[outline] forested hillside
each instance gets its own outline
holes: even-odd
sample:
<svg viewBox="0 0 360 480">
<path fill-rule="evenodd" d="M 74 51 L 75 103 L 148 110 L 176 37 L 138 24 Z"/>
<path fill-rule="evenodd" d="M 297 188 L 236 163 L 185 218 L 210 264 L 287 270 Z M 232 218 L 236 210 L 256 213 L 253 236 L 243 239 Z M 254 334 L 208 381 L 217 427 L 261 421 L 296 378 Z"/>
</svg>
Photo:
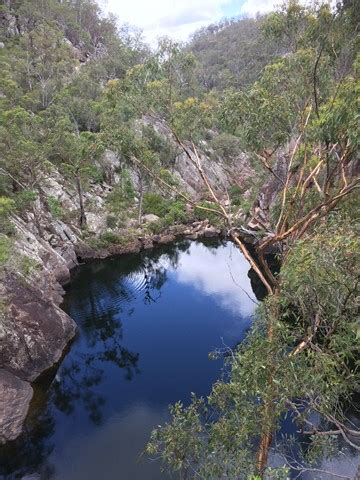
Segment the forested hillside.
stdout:
<svg viewBox="0 0 360 480">
<path fill-rule="evenodd" d="M 289 46 L 284 42 L 279 43 L 275 38 L 265 38 L 263 30 L 266 18 L 260 16 L 256 19 L 247 18 L 227 20 L 204 28 L 196 33 L 192 38 L 187 47 L 194 55 L 197 61 L 195 74 L 200 86 L 206 90 L 216 89 L 221 90 L 232 87 L 236 88 L 245 87 L 258 80 L 264 67 L 276 57 L 288 52 Z"/>
<path fill-rule="evenodd" d="M 69 270 L 83 260 L 147 248 L 174 240 L 177 234 L 193 239 L 221 235 L 238 246 L 267 294 L 258 309 L 253 327 L 240 347 L 227 353 L 230 377 L 216 382 L 208 399 L 194 399 L 189 407 L 177 403 L 172 409 L 172 421 L 154 431 L 146 452 L 151 456 L 161 457 L 165 466 L 186 478 L 277 478 L 316 467 L 318 459 L 342 452 L 348 456 L 360 451 L 359 417 L 353 415 L 360 386 L 359 365 L 359 216 L 359 6 L 357 0 L 340 2 L 334 9 L 322 1 L 306 7 L 295 0 L 288 1 L 275 12 L 253 19 L 234 19 L 200 30 L 185 46 L 165 37 L 153 52 L 131 29 L 120 28 L 115 18 L 104 16 L 94 0 L 2 0 L 0 10 L 0 241 L 1 287 L 0 320 L 4 346 L 0 350 L 0 365 L 2 372 L 19 382 L 12 395 L 19 395 L 21 407 L 14 413 L 8 400 L 5 422 L 0 413 L 0 442 L 12 440 L 20 434 L 32 394 L 30 383 L 59 360 L 75 329 L 72 319 L 58 309 L 62 293 L 61 284 L 69 279 Z M 302 441 L 276 435 L 285 416 L 290 416 Z M 271 460 L 278 454 L 287 460 L 278 469 Z M 48 318 L 46 325 L 38 325 L 38 318 Z"/>
</svg>

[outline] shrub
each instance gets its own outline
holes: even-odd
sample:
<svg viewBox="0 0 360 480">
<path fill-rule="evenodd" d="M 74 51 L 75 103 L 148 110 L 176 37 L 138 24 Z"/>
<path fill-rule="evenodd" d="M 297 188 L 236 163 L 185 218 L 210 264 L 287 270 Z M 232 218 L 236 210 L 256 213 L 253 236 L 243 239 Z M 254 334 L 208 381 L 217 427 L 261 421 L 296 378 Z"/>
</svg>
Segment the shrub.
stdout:
<svg viewBox="0 0 360 480">
<path fill-rule="evenodd" d="M 117 185 L 114 188 L 108 195 L 106 201 L 109 207 L 110 212 L 116 214 L 122 213 L 128 209 L 132 204 L 134 200 L 134 190 L 132 185 L 131 180 L 127 175 L 123 174 L 122 177 L 121 182 Z"/>
<path fill-rule="evenodd" d="M 204 210 L 198 207 L 202 207 L 211 208 L 212 210 L 216 210 L 220 211 L 219 207 L 214 203 L 205 201 L 199 203 L 197 207 L 194 209 L 194 213 L 197 219 L 202 220 L 208 219 L 210 223 L 214 225 L 218 224 L 221 218 L 220 215 L 217 215 L 216 212 L 212 212 L 210 211 Z"/>
<path fill-rule="evenodd" d="M 169 225 L 168 220 L 167 222 L 166 218 L 164 218 L 157 221 L 158 222 L 153 222 L 148 225 L 148 229 L 154 234 L 158 234 L 163 232 Z"/>
<path fill-rule="evenodd" d="M 60 201 L 55 197 L 51 196 L 50 195 L 47 199 L 48 206 L 51 214 L 54 218 L 62 218 L 64 214 Z"/>
<path fill-rule="evenodd" d="M 39 265 L 34 259 L 23 254 L 20 258 L 19 270 L 26 276 L 30 275 Z"/>
<path fill-rule="evenodd" d="M 181 201 L 178 200 L 171 203 L 170 206 L 169 210 L 165 217 L 166 220 L 169 226 L 170 225 L 177 223 L 185 223 L 188 219 L 188 215 L 185 208 L 185 204 Z"/>
<path fill-rule="evenodd" d="M 0 265 L 2 266 L 6 263 L 10 256 L 11 250 L 11 240 L 7 237 L 2 235 L 1 237 L 0 235 Z"/>
<path fill-rule="evenodd" d="M 107 215 L 106 220 L 106 224 L 108 228 L 113 229 L 117 227 L 117 220 L 116 216 L 112 215 Z"/>
<path fill-rule="evenodd" d="M 104 243 L 104 247 L 105 245 L 116 244 L 121 244 L 122 242 L 121 238 L 117 235 L 110 231 L 105 231 L 100 237 L 100 241 Z"/>
<path fill-rule="evenodd" d="M 13 227 L 10 221 L 9 222 L 9 217 L 15 206 L 14 201 L 8 197 L 0 196 L 0 232 L 6 235 L 13 233 Z"/>
<path fill-rule="evenodd" d="M 242 202 L 242 196 L 243 194 L 241 189 L 238 185 L 234 185 L 229 188 L 229 194 L 231 201 L 232 204 L 238 206 L 240 206 Z"/>
<path fill-rule="evenodd" d="M 154 193 L 149 192 L 144 194 L 143 201 L 143 209 L 144 213 L 148 214 L 148 213 L 157 215 L 163 218 L 169 211 L 169 201 L 166 201 L 160 194 Z"/>
<path fill-rule="evenodd" d="M 31 205 L 36 199 L 37 197 L 37 193 L 36 191 L 24 189 L 16 194 L 14 198 L 16 210 L 20 213 L 21 213 L 28 209 Z"/>
<path fill-rule="evenodd" d="M 163 136 L 159 135 L 152 126 L 143 126 L 143 136 L 147 142 L 150 149 L 158 155 L 161 165 L 167 166 L 172 165 L 175 161 L 177 153 L 177 148 Z"/>
</svg>

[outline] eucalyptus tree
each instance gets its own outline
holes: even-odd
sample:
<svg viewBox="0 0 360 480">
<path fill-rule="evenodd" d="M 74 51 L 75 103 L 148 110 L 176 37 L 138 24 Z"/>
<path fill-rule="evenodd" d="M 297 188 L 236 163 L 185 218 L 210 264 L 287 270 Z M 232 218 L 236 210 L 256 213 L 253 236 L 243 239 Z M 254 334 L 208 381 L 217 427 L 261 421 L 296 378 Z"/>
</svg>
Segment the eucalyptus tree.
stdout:
<svg viewBox="0 0 360 480">
<path fill-rule="evenodd" d="M 1 168 L 2 174 L 9 178 L 11 186 L 10 191 L 17 191 L 23 188 L 31 189 L 38 185 L 46 166 L 46 161 L 43 142 L 43 125 L 41 117 L 20 107 L 16 107 L 2 112 L 0 116 L 0 136 Z"/>
<path fill-rule="evenodd" d="M 344 7 L 332 14 L 326 5 L 308 9 L 293 1 L 275 17 L 281 32 L 295 34 L 291 54 L 279 59 L 266 68 L 260 80 L 244 92 L 231 92 L 232 97 L 222 105 L 222 117 L 254 152 L 254 156 L 274 177 L 278 191 L 278 200 L 265 224 L 262 219 L 257 220 L 263 227 L 255 248 L 256 255 L 251 253 L 242 239 L 241 230 L 233 223 L 231 215 L 204 174 L 196 147 L 183 141 L 181 145 L 200 173 L 231 239 L 237 244 L 267 289 L 268 296 L 258 311 L 258 319 L 245 342 L 235 351 L 227 351 L 231 367 L 230 379 L 215 384 L 207 401 L 195 398 L 189 408 L 177 403 L 172 409 L 172 422 L 154 431 L 147 450 L 151 455 L 159 454 L 166 464 L 188 476 L 196 478 L 245 478 L 253 474 L 269 476 L 277 474 L 269 466 L 269 450 L 277 445 L 277 436 L 283 416 L 290 413 L 301 434 L 306 435 L 307 462 L 329 451 L 330 444 L 340 438 L 352 449 L 359 450 L 359 430 L 351 424 L 346 408 L 360 384 L 357 357 L 359 352 L 358 335 L 357 299 L 359 282 L 358 261 L 359 244 L 354 225 L 354 204 L 360 180 L 355 174 L 360 139 L 357 126 L 359 81 L 355 39 L 349 40 L 347 21 L 351 13 Z M 285 441 L 284 475 L 289 468 L 302 469 L 310 468 L 289 455 L 293 446 Z M 284 173 L 280 177 L 274 170 L 275 152 L 288 143 Z M 345 41 L 347 43 L 346 61 L 352 57 L 353 65 L 342 77 L 337 76 Z M 282 269 L 277 274 L 272 271 L 265 253 L 276 249 Z M 289 21 L 296 25 L 288 31 L 284 30 Z M 313 422 L 314 414 L 319 416 L 319 422 Z M 327 50 L 328 43 L 332 45 L 333 51 Z"/>
<path fill-rule="evenodd" d="M 47 155 L 49 159 L 75 188 L 78 196 L 79 206 L 79 212 L 78 223 L 81 228 L 86 227 L 86 215 L 84 197 L 84 191 L 91 181 L 100 181 L 100 176 L 99 171 L 96 165 L 95 161 L 102 152 L 102 145 L 97 141 L 96 134 L 86 131 L 79 131 L 77 123 L 61 109 L 56 109 L 50 114 L 54 115 L 54 124 L 48 130 L 46 140 Z"/>
</svg>

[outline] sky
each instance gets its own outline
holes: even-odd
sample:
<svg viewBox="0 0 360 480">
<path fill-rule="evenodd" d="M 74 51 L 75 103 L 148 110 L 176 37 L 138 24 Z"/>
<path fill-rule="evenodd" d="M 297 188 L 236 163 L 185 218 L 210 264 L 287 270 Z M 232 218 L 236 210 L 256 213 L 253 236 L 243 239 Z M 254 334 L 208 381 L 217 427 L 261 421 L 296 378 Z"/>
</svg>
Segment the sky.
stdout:
<svg viewBox="0 0 360 480">
<path fill-rule="evenodd" d="M 281 2 L 281 0 L 102 0 L 101 3 L 105 11 L 114 13 L 121 23 L 127 23 L 142 30 L 145 38 L 150 44 L 155 45 L 157 38 L 166 35 L 178 40 L 186 41 L 192 33 L 200 28 L 220 20 L 225 17 L 231 17 L 239 15 L 253 16 L 258 12 L 268 12 Z"/>
</svg>

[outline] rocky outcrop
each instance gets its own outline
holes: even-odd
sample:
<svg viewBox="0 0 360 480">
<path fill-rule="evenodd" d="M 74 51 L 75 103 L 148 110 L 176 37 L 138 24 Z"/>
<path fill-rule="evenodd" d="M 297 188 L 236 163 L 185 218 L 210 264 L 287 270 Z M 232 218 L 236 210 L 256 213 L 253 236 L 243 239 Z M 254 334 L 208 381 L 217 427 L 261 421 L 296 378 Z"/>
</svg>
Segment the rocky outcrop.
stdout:
<svg viewBox="0 0 360 480">
<path fill-rule="evenodd" d="M 34 285 L 30 285 L 13 275 L 7 275 L 5 283 L 7 304 L 7 313 L 1 323 L 1 349 L 0 368 L 5 369 L 25 381 L 32 382 L 43 372 L 51 367 L 59 361 L 67 344 L 74 336 L 76 329 L 75 322 L 50 299 L 43 296 L 43 291 Z"/>
<path fill-rule="evenodd" d="M 232 185 L 237 185 L 243 187 L 248 179 L 255 174 L 250 164 L 249 157 L 246 153 L 241 152 L 234 158 L 226 160 L 218 158 L 214 160 L 214 153 L 207 142 L 204 139 L 201 143 L 201 147 L 198 151 L 201 167 L 210 183 L 213 187 L 219 198 L 223 198 L 226 191 Z M 196 166 L 197 159 L 193 152 L 190 144 L 186 145 L 193 158 L 192 162 L 185 152 L 179 150 L 178 146 L 168 128 L 164 123 L 149 116 L 144 116 L 142 123 L 146 125 L 151 125 L 155 131 L 170 143 L 175 151 L 177 147 L 179 152 L 175 159 L 172 169 L 172 173 L 178 184 L 179 188 L 185 192 L 193 199 L 198 200 L 207 196 L 208 194 L 207 190 Z"/>
<path fill-rule="evenodd" d="M 20 434 L 29 406 L 32 390 L 31 383 L 46 370 L 50 368 L 60 360 L 66 347 L 75 334 L 76 326 L 73 320 L 64 312 L 58 306 L 62 300 L 63 290 L 62 285 L 70 280 L 70 269 L 77 264 L 77 259 L 74 244 L 77 238 L 72 229 L 59 220 L 49 219 L 49 223 L 42 230 L 42 238 L 36 229 L 33 214 L 29 214 L 27 219 L 12 217 L 15 236 L 15 249 L 9 266 L 0 275 L 0 368 L 2 373 L 0 377 L 0 402 L 4 402 L 4 408 L 0 408 L 0 441 L 4 442 L 15 438 Z M 44 213 L 40 221 L 44 222 Z"/>
<path fill-rule="evenodd" d="M 145 223 L 151 223 L 156 222 L 160 220 L 160 217 L 156 215 L 152 214 L 147 214 L 142 216 L 142 222 Z"/>
<path fill-rule="evenodd" d="M 7 441 L 16 439 L 21 432 L 22 428 L 32 396 L 33 392 L 31 385 L 5 370 L 0 369 L 0 445 Z"/>
</svg>

